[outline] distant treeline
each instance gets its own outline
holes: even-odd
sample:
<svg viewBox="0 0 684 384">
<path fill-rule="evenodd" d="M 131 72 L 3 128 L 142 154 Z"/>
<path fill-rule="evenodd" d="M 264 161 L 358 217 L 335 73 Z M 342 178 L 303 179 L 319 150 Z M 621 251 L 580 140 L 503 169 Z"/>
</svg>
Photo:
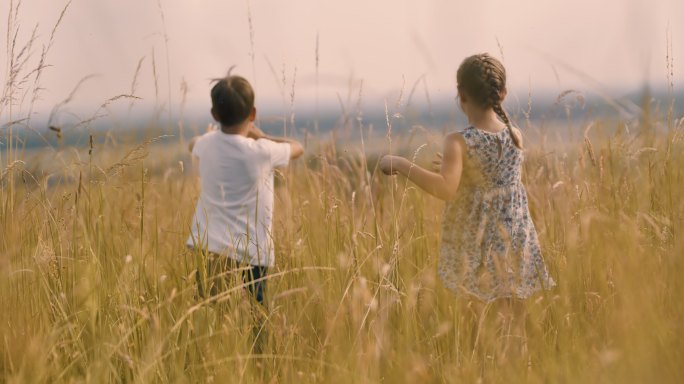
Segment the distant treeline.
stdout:
<svg viewBox="0 0 684 384">
<path fill-rule="evenodd" d="M 463 128 L 467 121 L 454 100 L 408 105 L 388 104 L 387 112 L 383 103 L 371 106 L 366 102 L 361 109 L 355 108 L 345 111 L 341 108 L 321 108 L 318 112 L 309 107 L 295 107 L 294 119 L 290 110 L 284 111 L 274 108 L 260 108 L 258 123 L 268 133 L 301 137 L 305 135 L 327 135 L 334 131 L 339 137 L 350 139 L 363 135 L 386 135 L 389 121 L 393 134 L 405 133 L 418 126 L 435 131 L 451 131 Z M 536 95 L 531 98 L 509 97 L 505 106 L 515 124 L 523 128 L 531 124 L 535 126 L 561 124 L 598 119 L 633 121 L 649 116 L 664 122 L 671 108 L 674 118 L 681 117 L 684 109 L 684 91 L 673 95 L 666 92 L 652 93 L 648 91 L 636 92 L 612 98 L 570 90 L 558 94 Z M 124 136 L 128 139 L 145 138 L 166 135 L 190 137 L 205 131 L 207 125 L 213 122 L 207 112 L 186 111 L 182 120 L 158 113 L 139 113 L 125 117 L 117 116 L 105 116 L 84 124 L 76 122 L 59 126 L 51 125 L 38 117 L 31 120 L 29 125 L 20 120 L 12 126 L 13 138 L 23 148 L 37 148 L 43 146 L 89 146 L 91 134 L 96 142 L 102 142 L 108 136 L 115 139 Z M 0 130 L 0 149 L 6 147 L 9 130 L 7 125 Z"/>
</svg>

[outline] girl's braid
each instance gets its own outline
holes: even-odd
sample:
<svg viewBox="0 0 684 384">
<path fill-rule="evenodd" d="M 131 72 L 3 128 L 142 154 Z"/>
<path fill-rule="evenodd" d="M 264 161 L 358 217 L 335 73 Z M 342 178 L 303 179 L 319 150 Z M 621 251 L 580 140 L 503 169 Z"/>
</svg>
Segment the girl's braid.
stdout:
<svg viewBox="0 0 684 384">
<path fill-rule="evenodd" d="M 514 134 L 510 120 L 501 103 L 502 99 L 502 93 L 505 89 L 505 68 L 493 58 L 487 54 L 480 54 L 477 61 L 481 69 L 480 73 L 483 75 L 482 84 L 489 87 L 488 92 L 483 92 L 489 96 L 486 102 L 487 106 L 491 107 L 494 111 L 502 120 L 505 124 L 508 130 L 512 140 L 517 147 L 521 148 L 520 138 Z"/>
</svg>

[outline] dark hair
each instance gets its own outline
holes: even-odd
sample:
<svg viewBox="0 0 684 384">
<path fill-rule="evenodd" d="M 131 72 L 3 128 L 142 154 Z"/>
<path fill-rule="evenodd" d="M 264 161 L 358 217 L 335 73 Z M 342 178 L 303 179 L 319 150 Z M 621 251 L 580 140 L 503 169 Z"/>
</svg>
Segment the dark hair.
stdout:
<svg viewBox="0 0 684 384">
<path fill-rule="evenodd" d="M 212 108 L 215 116 L 222 126 L 233 126 L 242 122 L 248 118 L 254 107 L 254 91 L 251 85 L 246 79 L 240 76 L 232 75 L 229 73 L 224 79 L 215 79 L 216 83 L 211 90 Z"/>
<path fill-rule="evenodd" d="M 486 53 L 471 56 L 466 58 L 459 67 L 457 71 L 457 81 L 459 91 L 464 93 L 477 105 L 484 108 L 491 107 L 494 111 L 505 124 L 508 129 L 514 143 L 518 148 L 522 148 L 520 137 L 513 132 L 512 125 L 507 114 L 503 108 L 502 103 L 506 88 L 506 74 L 504 66 L 500 61 Z"/>
</svg>

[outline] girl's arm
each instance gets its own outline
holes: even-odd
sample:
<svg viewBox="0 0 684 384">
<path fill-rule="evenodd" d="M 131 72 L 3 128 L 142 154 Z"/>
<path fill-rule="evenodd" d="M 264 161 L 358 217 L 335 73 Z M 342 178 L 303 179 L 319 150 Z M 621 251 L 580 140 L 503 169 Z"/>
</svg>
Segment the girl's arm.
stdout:
<svg viewBox="0 0 684 384">
<path fill-rule="evenodd" d="M 388 155 L 383 157 L 380 162 L 380 169 L 387 175 L 399 173 L 407 177 L 422 189 L 436 197 L 445 200 L 449 200 L 453 199 L 458 189 L 462 173 L 463 165 L 463 158 L 466 146 L 463 137 L 457 133 L 452 133 L 445 138 L 443 153 L 443 160 L 440 172 L 433 172 L 423 168 L 402 157 Z"/>
</svg>

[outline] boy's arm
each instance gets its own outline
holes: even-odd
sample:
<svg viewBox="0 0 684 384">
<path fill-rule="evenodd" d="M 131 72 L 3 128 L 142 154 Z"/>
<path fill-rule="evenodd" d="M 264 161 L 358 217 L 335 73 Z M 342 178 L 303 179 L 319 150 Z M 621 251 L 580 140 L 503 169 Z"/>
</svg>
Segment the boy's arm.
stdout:
<svg viewBox="0 0 684 384">
<path fill-rule="evenodd" d="M 200 136 L 194 136 L 190 141 L 188 145 L 188 149 L 191 154 L 196 143 Z"/>
<path fill-rule="evenodd" d="M 193 149 L 199 139 L 207 133 L 209 133 L 217 130 L 218 129 L 216 125 L 214 124 L 208 124 L 205 134 L 198 135 L 193 137 L 190 141 L 188 145 L 188 148 L 191 153 L 193 153 Z"/>
<path fill-rule="evenodd" d="M 195 178 L 199 179 L 199 164 L 200 160 L 197 156 L 193 155 L 192 154 L 191 161 L 191 173 L 192 177 L 197 177 Z"/>
<path fill-rule="evenodd" d="M 303 155 L 304 149 L 302 145 L 298 141 L 288 138 L 283 137 L 279 137 L 267 135 L 257 127 L 252 124 L 249 132 L 248 133 L 248 137 L 256 140 L 260 139 L 264 139 L 279 143 L 286 143 L 290 145 L 290 159 L 295 159 Z"/>
<path fill-rule="evenodd" d="M 198 185 L 200 185 L 199 168 L 200 159 L 198 155 L 193 152 L 194 147 L 195 147 L 197 142 L 201 137 L 203 135 L 193 136 L 188 145 L 188 148 L 191 154 L 191 161 L 190 174 L 192 178 L 196 179 Z"/>
</svg>

